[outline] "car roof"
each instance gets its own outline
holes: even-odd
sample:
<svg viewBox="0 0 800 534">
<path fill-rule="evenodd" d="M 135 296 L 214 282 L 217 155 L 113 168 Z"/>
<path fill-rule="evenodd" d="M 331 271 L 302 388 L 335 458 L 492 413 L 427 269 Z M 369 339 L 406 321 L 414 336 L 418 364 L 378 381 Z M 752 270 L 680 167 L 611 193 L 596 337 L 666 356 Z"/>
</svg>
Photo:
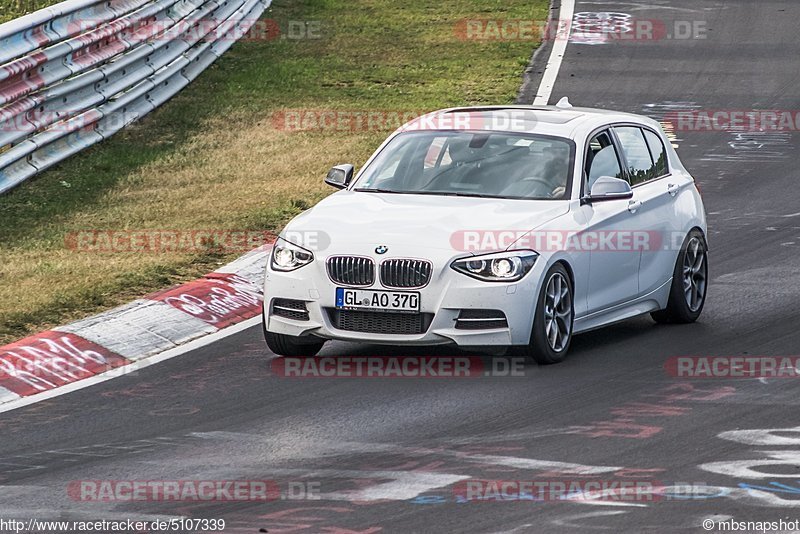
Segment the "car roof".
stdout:
<svg viewBox="0 0 800 534">
<path fill-rule="evenodd" d="M 657 122 L 644 116 L 623 112 L 594 108 L 526 105 L 498 105 L 492 106 L 456 107 L 434 111 L 412 121 L 400 129 L 450 130 L 455 129 L 471 129 L 504 132 L 522 132 L 573 138 L 611 123 L 630 122 L 657 127 Z"/>
</svg>

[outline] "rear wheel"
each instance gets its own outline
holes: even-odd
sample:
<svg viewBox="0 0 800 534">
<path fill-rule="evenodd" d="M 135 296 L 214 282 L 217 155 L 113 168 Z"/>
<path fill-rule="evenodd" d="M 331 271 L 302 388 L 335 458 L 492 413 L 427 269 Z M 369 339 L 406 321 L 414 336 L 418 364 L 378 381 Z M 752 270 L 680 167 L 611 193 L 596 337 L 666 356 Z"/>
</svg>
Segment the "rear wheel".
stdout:
<svg viewBox="0 0 800 534">
<path fill-rule="evenodd" d="M 667 307 L 651 314 L 652 318 L 659 323 L 690 323 L 696 321 L 702 311 L 706 296 L 708 272 L 707 247 L 703 234 L 697 230 L 692 230 L 686 238 L 679 253 L 674 270 Z"/>
<path fill-rule="evenodd" d="M 262 324 L 264 335 L 268 348 L 277 355 L 290 357 L 315 356 L 323 347 L 325 341 L 311 336 L 305 337 L 300 337 L 268 332 L 266 328 L 265 320 L 262 313 Z"/>
<path fill-rule="evenodd" d="M 557 262 L 547 273 L 539 295 L 537 301 L 530 341 L 528 345 L 514 347 L 512 352 L 532 359 L 542 365 L 558 363 L 565 359 L 571 342 L 574 315 L 573 300 L 573 287 L 565 267 Z"/>
</svg>

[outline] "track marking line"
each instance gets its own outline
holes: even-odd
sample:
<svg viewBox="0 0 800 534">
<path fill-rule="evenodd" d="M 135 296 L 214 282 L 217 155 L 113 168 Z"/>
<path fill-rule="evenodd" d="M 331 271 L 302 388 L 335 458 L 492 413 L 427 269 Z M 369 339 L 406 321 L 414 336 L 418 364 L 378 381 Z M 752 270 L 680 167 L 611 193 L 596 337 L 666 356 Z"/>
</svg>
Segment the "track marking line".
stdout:
<svg viewBox="0 0 800 534">
<path fill-rule="evenodd" d="M 557 21 L 556 37 L 555 37 L 549 58 L 536 96 L 533 101 L 533 105 L 547 105 L 553 90 L 555 84 L 571 33 L 571 28 L 575 5 L 575 0 L 562 0 Z M 563 20 L 565 25 L 563 32 L 561 26 Z"/>
</svg>

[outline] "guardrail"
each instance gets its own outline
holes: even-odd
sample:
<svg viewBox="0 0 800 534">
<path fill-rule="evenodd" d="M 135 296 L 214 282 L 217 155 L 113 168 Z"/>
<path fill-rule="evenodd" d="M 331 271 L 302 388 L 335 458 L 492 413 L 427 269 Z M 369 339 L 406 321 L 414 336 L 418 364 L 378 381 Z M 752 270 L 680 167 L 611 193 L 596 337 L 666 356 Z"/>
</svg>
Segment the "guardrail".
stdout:
<svg viewBox="0 0 800 534">
<path fill-rule="evenodd" d="M 239 38 L 244 36 L 272 1 L 264 0 L 69 0 L 0 25 L 0 194 L 58 162 L 112 135 L 165 102 L 184 87 L 219 57 Z"/>
</svg>

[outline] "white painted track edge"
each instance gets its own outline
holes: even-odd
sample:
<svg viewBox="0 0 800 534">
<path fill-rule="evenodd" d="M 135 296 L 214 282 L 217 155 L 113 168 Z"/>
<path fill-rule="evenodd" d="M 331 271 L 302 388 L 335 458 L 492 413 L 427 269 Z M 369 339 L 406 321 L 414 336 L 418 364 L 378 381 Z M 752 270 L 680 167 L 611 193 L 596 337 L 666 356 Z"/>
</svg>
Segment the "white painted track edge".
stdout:
<svg viewBox="0 0 800 534">
<path fill-rule="evenodd" d="M 542 77 L 536 96 L 533 101 L 533 105 L 547 105 L 557 79 L 569 39 L 571 31 L 572 20 L 575 7 L 575 0 L 562 0 L 557 21 L 557 26 L 555 30 L 555 37 L 549 58 Z"/>
</svg>

